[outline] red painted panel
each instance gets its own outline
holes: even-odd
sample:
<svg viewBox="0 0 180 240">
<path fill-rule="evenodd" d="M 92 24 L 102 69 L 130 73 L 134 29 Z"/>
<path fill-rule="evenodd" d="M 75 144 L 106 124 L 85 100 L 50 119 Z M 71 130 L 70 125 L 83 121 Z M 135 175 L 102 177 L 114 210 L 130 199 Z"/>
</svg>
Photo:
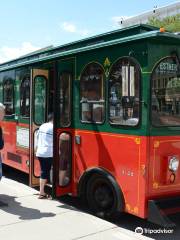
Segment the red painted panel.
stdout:
<svg viewBox="0 0 180 240">
<path fill-rule="evenodd" d="M 100 167 L 105 169 L 113 175 L 121 188 L 125 198 L 126 207 L 125 211 L 126 211 L 139 216 L 144 217 L 145 213 L 145 205 L 146 183 L 146 175 L 145 173 L 147 164 L 146 162 L 147 146 L 147 142 L 145 137 L 132 136 L 127 135 L 115 134 L 93 132 L 91 131 L 75 130 L 75 135 L 79 135 L 81 139 L 81 144 L 79 145 L 75 144 L 75 175 L 75 182 L 78 183 L 80 177 L 87 169 L 95 167 Z"/>
<path fill-rule="evenodd" d="M 178 136 L 153 136 L 155 137 L 150 137 L 150 156 L 149 177 L 149 198 L 156 197 L 167 196 L 180 195 L 180 165 L 176 173 L 174 173 L 175 177 L 175 178 L 174 182 L 171 182 L 170 179 L 173 172 L 169 170 L 169 161 L 170 157 L 175 156 L 180 160 L 180 137 Z"/>
<path fill-rule="evenodd" d="M 2 154 L 3 162 L 8 165 L 12 167 L 27 173 L 29 173 L 29 168 L 27 162 L 29 159 L 29 149 L 18 147 L 16 144 L 16 129 L 17 123 L 15 122 L 8 122 L 2 121 L 1 124 L 3 130 L 5 145 L 3 151 L 2 149 Z M 16 155 L 21 157 L 22 163 L 18 162 L 8 159 L 8 152 Z M 19 127 L 27 127 L 28 129 L 28 125 L 26 124 L 18 124 Z"/>
<path fill-rule="evenodd" d="M 126 207 L 125 211 L 143 218 L 147 216 L 147 200 L 162 197 L 180 195 L 180 166 L 175 175 L 175 181 L 170 183 L 170 178 L 172 174 L 168 167 L 170 157 L 175 156 L 180 159 L 180 137 L 176 136 L 156 136 L 152 137 L 134 136 L 119 134 L 102 133 L 84 130 L 64 129 L 57 129 L 57 138 L 60 132 L 66 131 L 72 134 L 72 181 L 68 187 L 63 188 L 57 187 L 55 192 L 59 195 L 68 192 L 72 192 L 73 196 L 77 194 L 77 186 L 80 178 L 86 170 L 95 167 L 99 167 L 103 168 L 113 175 L 120 187 L 124 195 Z M 29 168 L 26 163 L 29 158 L 29 149 L 20 148 L 16 146 L 16 123 L 10 122 L 2 122 L 1 125 L 3 129 L 5 140 L 5 147 L 2 153 L 4 162 L 9 165 L 22 171 L 29 173 Z M 23 160 L 21 164 L 11 160 L 7 159 L 7 151 L 21 156 Z M 75 137 L 76 135 L 80 136 L 80 144 L 75 143 Z M 39 169 L 38 162 L 36 162 L 36 174 L 39 175 Z M 18 124 L 19 126 L 28 127 L 26 124 Z M 55 157 L 58 162 L 58 149 Z"/>
</svg>

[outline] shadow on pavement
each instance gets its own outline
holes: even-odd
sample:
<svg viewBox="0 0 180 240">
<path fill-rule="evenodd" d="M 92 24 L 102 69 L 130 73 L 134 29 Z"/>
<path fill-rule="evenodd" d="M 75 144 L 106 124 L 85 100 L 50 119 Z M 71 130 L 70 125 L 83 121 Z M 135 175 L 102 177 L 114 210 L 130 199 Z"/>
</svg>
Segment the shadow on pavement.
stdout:
<svg viewBox="0 0 180 240">
<path fill-rule="evenodd" d="M 118 216 L 117 215 L 116 219 L 109 221 L 111 222 L 117 225 L 117 226 L 131 231 L 134 232 L 137 227 L 140 227 L 144 229 L 156 230 L 160 229 L 163 230 L 164 228 L 157 225 L 151 223 L 143 219 L 134 216 L 129 214 L 122 214 Z M 173 228 L 173 233 L 169 233 L 143 234 L 146 236 L 153 239 L 160 240 L 179 240 L 180 238 L 180 214 L 176 214 L 171 216 L 171 220 L 178 226 L 174 229 Z M 84 212 L 89 213 L 91 214 L 87 206 L 83 204 L 82 203 L 79 198 L 70 196 L 63 196 L 57 199 L 58 200 L 64 205 L 58 206 L 61 208 Z M 25 174 L 20 172 L 13 169 L 13 171 L 5 171 L 5 175 L 9 178 L 13 179 L 28 185 L 28 175 Z M 44 217 L 42 212 L 41 214 L 39 210 L 39 218 Z M 26 220 L 29 215 L 27 214 L 21 216 L 25 218 Z M 0 196 L 0 200 L 4 201 L 5 200 L 1 199 L 1 194 Z M 36 212 L 33 214 L 38 215 Z M 33 209 L 37 212 L 38 210 Z M 46 214 L 48 213 L 43 213 Z"/>
<path fill-rule="evenodd" d="M 24 207 L 25 206 L 20 205 L 20 203 L 16 201 L 16 197 L 12 196 L 4 195 L 5 194 L 0 194 L 0 199 L 3 203 L 7 203 L 9 205 L 7 206 L 0 206 L 0 210 L 4 211 L 5 212 L 10 213 L 10 214 L 19 216 L 19 219 L 23 220 L 34 219 L 40 219 L 46 217 L 53 217 L 56 215 L 53 213 L 47 212 L 43 213 L 36 209 Z"/>
</svg>

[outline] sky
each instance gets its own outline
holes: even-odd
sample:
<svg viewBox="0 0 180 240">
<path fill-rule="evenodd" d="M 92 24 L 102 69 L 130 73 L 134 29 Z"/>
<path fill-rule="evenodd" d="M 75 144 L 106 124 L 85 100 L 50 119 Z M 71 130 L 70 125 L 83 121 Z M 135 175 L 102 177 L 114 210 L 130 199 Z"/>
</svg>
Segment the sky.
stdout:
<svg viewBox="0 0 180 240">
<path fill-rule="evenodd" d="M 133 16 L 151 10 L 153 10 L 154 6 L 160 7 L 179 1 L 163 0 L 111 0 L 107 1 L 99 0 L 37 0 L 0 0 L 0 63 L 13 59 L 25 54 L 51 45 L 56 46 L 105 32 L 114 30 L 119 28 L 117 20 L 121 18 Z"/>
</svg>

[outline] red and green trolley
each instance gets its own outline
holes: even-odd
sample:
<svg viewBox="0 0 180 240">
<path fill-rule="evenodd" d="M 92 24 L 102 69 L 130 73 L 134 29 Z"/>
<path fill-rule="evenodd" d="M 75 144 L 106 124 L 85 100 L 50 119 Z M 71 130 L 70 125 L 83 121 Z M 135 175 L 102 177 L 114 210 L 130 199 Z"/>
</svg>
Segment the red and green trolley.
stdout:
<svg viewBox="0 0 180 240">
<path fill-rule="evenodd" d="M 1 124 L 3 128 L 5 140 L 5 147 L 2 153 L 3 163 L 12 167 L 28 173 L 31 187 L 37 185 L 39 176 L 39 165 L 34 153 L 36 132 L 40 125 L 46 121 L 48 113 L 54 112 L 54 153 L 52 189 L 55 196 L 60 196 L 65 194 L 80 195 L 86 200 L 93 212 L 99 216 L 106 217 L 113 216 L 115 212 L 126 212 L 165 226 L 174 226 L 166 216 L 170 213 L 177 212 L 180 208 L 180 168 L 179 164 L 180 154 L 180 36 L 166 32 L 162 32 L 155 28 L 147 25 L 138 25 L 100 35 L 58 47 L 36 52 L 0 65 L 0 101 L 6 105 L 6 114 L 5 119 Z M 66 163 L 61 159 L 62 152 L 66 157 Z"/>
</svg>

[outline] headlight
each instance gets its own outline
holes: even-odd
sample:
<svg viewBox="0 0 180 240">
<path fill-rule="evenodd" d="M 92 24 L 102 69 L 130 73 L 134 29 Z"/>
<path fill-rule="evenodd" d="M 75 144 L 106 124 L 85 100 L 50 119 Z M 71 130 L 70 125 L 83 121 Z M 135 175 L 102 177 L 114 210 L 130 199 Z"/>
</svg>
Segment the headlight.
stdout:
<svg viewBox="0 0 180 240">
<path fill-rule="evenodd" d="M 174 172 L 178 170 L 179 164 L 179 159 L 178 159 L 174 156 L 170 158 L 169 163 L 169 169 Z"/>
</svg>

